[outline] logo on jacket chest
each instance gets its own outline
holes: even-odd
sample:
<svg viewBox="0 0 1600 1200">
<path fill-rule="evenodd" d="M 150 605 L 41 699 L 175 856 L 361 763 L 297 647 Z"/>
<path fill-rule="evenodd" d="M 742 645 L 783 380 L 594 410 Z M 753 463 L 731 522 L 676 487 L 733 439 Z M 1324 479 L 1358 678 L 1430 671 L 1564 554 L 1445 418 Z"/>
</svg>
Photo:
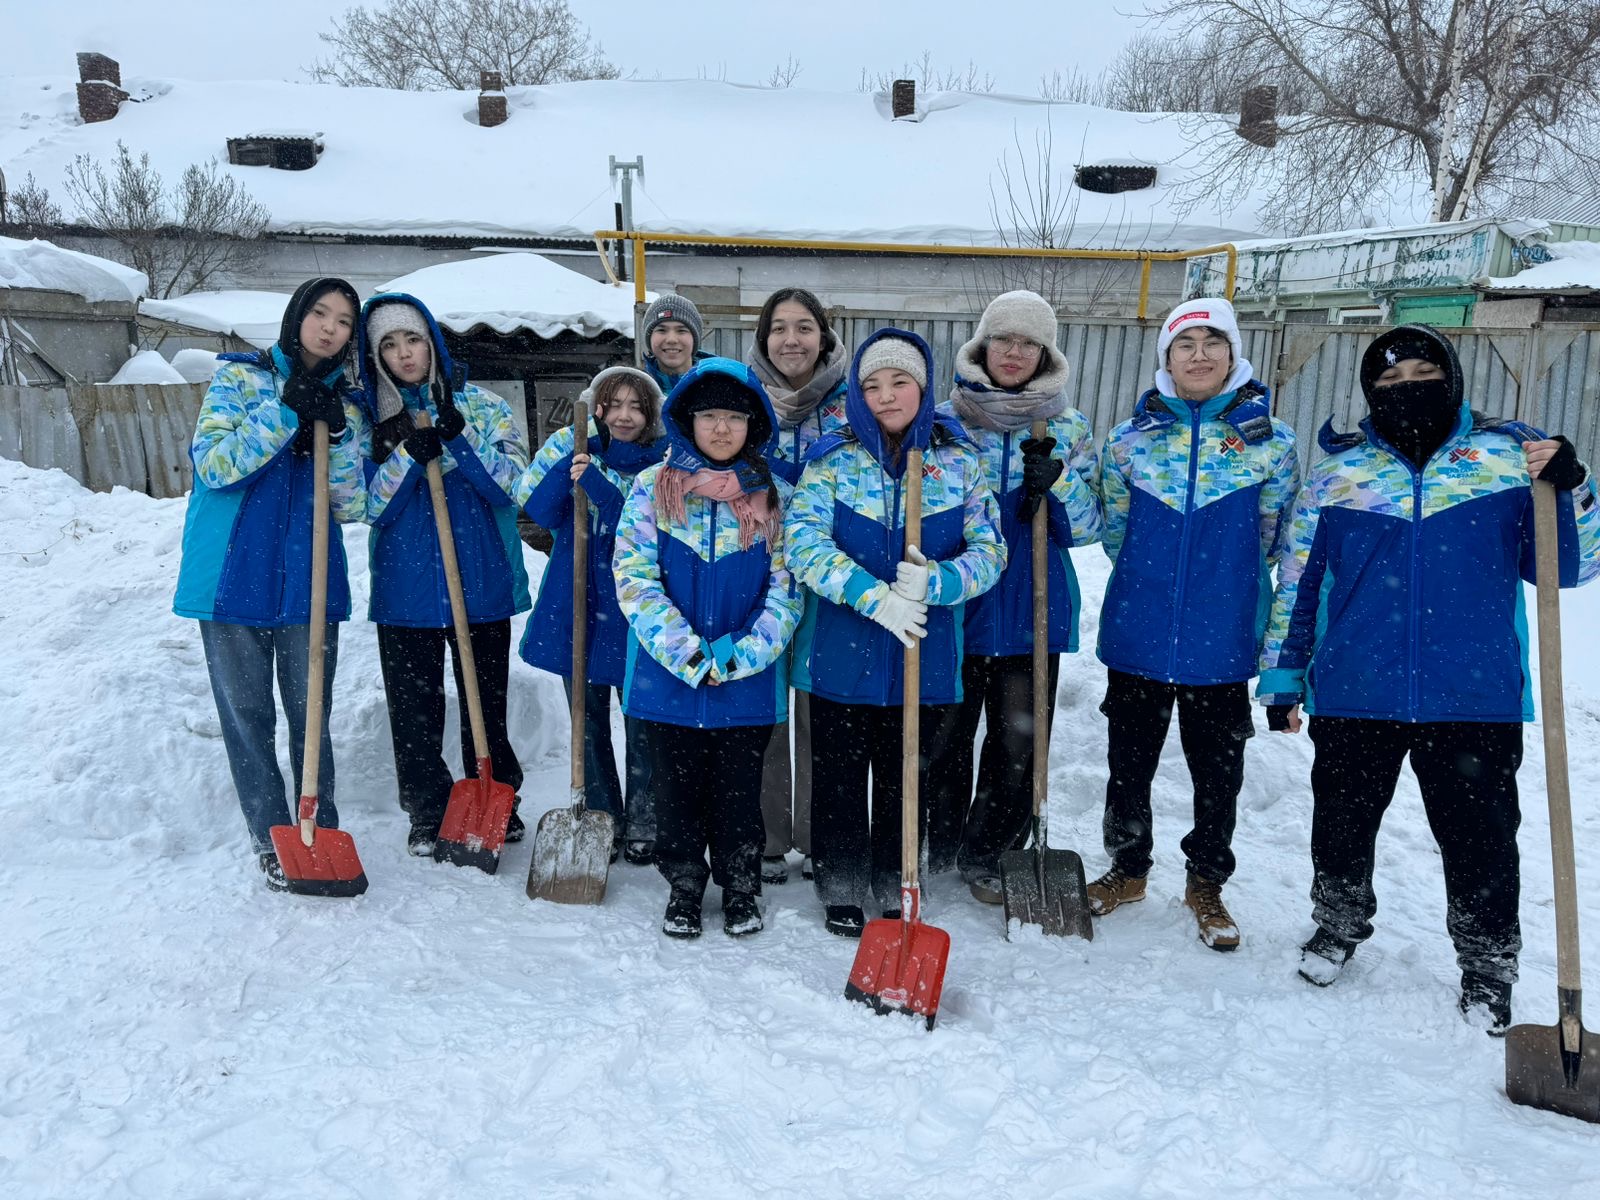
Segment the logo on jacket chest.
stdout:
<svg viewBox="0 0 1600 1200">
<path fill-rule="evenodd" d="M 936 463 L 925 459 L 923 464 L 922 473 L 923 477 L 932 480 L 938 481 L 943 479 L 943 472 L 941 467 Z"/>
<path fill-rule="evenodd" d="M 1231 434 L 1222 440 L 1219 450 L 1220 454 L 1226 458 L 1231 460 L 1244 453 L 1246 449 L 1244 441 L 1236 434 Z"/>
</svg>

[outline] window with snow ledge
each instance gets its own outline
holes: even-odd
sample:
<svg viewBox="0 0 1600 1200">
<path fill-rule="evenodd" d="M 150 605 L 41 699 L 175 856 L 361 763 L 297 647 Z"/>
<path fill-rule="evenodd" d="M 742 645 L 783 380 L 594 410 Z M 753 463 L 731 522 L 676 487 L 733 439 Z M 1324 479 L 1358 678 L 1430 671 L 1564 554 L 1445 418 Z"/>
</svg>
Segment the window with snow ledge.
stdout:
<svg viewBox="0 0 1600 1200">
<path fill-rule="evenodd" d="M 1077 186 L 1086 191 L 1103 194 L 1114 194 L 1149 188 L 1156 182 L 1157 169 L 1153 166 L 1135 165 L 1088 165 L 1076 167 L 1074 179 Z"/>
<path fill-rule="evenodd" d="M 286 170 L 305 170 L 315 166 L 325 146 L 315 135 L 291 134 L 257 134 L 227 139 L 228 160 L 230 164 L 242 166 L 263 166 Z"/>
</svg>

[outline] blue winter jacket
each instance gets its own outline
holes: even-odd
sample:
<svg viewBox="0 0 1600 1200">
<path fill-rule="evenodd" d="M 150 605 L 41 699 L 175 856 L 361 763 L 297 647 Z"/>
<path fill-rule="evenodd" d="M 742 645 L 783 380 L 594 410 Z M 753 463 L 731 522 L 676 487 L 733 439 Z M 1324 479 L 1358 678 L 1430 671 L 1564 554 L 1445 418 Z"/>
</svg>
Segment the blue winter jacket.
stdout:
<svg viewBox="0 0 1600 1200">
<path fill-rule="evenodd" d="M 1303 703 L 1310 714 L 1415 722 L 1458 721 L 1517 722 L 1533 719 L 1523 581 L 1535 582 L 1532 501 L 1522 442 L 1545 436 L 1524 424 L 1475 416 L 1463 401 L 1455 431 L 1420 469 L 1386 443 L 1366 419 L 1353 434 L 1337 435 L 1328 421 L 1318 439 L 1327 456 L 1311 468 L 1295 508 L 1262 658 L 1258 698 L 1269 705 Z M 1560 584 L 1567 588 L 1600 576 L 1600 511 L 1592 478 L 1571 492 L 1558 493 Z"/>
<path fill-rule="evenodd" d="M 422 302 L 400 293 L 380 293 L 364 304 L 358 333 L 364 406 L 369 423 L 376 424 L 375 348 L 367 342 L 367 316 L 377 304 L 407 302 L 424 314 L 430 331 L 437 378 L 454 381 L 454 403 L 466 421 L 461 435 L 447 443 L 439 460 L 469 623 L 502 621 L 531 606 L 511 490 L 529 462 L 525 442 L 507 403 L 495 394 L 467 383 L 451 360 L 440 329 Z M 370 619 L 377 624 L 422 628 L 449 628 L 453 620 L 426 471 L 401 444 L 377 464 L 370 432 L 361 445 L 368 493 L 367 517 L 372 526 L 369 544 L 371 582 Z M 408 412 L 426 411 L 436 422 L 438 413 L 428 383 L 399 389 Z"/>
<path fill-rule="evenodd" d="M 186 512 L 174 613 L 184 617 L 269 628 L 307 624 L 309 617 L 311 539 L 315 479 L 314 456 L 296 454 L 290 449 L 298 429 L 298 415 L 278 400 L 292 369 L 288 359 L 276 345 L 266 354 L 229 355 L 217 370 L 201 406 L 191 447 L 194 481 Z M 330 441 L 329 474 L 330 511 L 334 522 L 360 522 L 366 509 L 357 448 L 366 431 L 354 391 L 344 385 L 341 367 L 324 380 L 345 393 L 346 430 Z M 343 541 L 336 528 L 329 531 L 327 619 L 340 622 L 350 616 L 350 595 Z"/>
<path fill-rule="evenodd" d="M 1271 599 L 1270 569 L 1277 561 L 1297 482 L 1298 462 L 1292 429 L 1272 417 L 1267 386 L 1253 379 L 1208 401 L 1192 403 L 1150 390 L 1140 399 L 1133 417 L 1110 431 L 1100 459 L 1100 483 L 1105 522 L 1103 544 L 1114 565 L 1101 610 L 1098 656 L 1109 668 L 1156 680 L 1195 686 L 1246 681 L 1254 674 Z"/>
<path fill-rule="evenodd" d="M 786 529 L 791 567 L 806 590 L 806 613 L 794 646 L 793 686 L 838 702 L 888 706 L 902 703 L 904 656 L 900 641 L 870 618 L 886 600 L 905 546 L 905 457 L 894 460 L 860 390 L 859 366 L 862 353 L 882 336 L 902 337 L 921 348 L 929 380 L 935 378 L 931 353 L 923 339 L 904 331 L 884 328 L 864 341 L 852 361 L 847 394 L 848 427 L 823 437 L 813 447 L 789 509 Z M 924 449 L 921 551 L 935 568 L 929 579 L 927 634 L 920 642 L 921 704 L 946 704 L 961 699 L 963 605 L 997 583 L 1006 560 L 996 503 L 985 481 L 977 452 L 954 420 L 936 415 L 930 391 L 925 388 L 919 412 L 904 436 L 903 447 Z"/>
<path fill-rule="evenodd" d="M 626 496 L 638 472 L 661 461 L 666 445 L 665 438 L 646 444 L 610 440 L 603 450 L 597 422 L 591 420 L 586 449 L 592 460 L 579 479 L 589 503 L 586 605 L 588 682 L 622 688 L 631 633 L 617 601 L 612 564 L 616 533 Z M 573 528 L 574 508 L 570 475 L 574 437 L 572 426 L 565 426 L 549 438 L 515 486 L 514 497 L 533 521 L 552 532 L 554 542 L 520 649 L 521 657 L 532 666 L 568 678 L 572 668 Z"/>
<path fill-rule="evenodd" d="M 750 369 L 730 359 L 709 358 L 694 367 L 667 398 L 663 411 L 668 446 L 666 463 L 641 470 L 624 505 L 617 532 L 613 564 L 619 604 L 632 629 L 623 694 L 623 710 L 629 716 L 669 724 L 708 728 L 774 724 L 786 719 L 788 686 L 785 651 L 803 607 L 786 562 L 781 526 L 774 544 L 759 536 L 748 549 L 741 546 L 738 519 L 729 503 L 686 494 L 684 518 L 667 523 L 654 506 L 656 476 L 669 466 L 692 472 L 709 465 L 694 445 L 691 416 L 676 413 L 676 403 L 701 375 L 724 372 L 751 390 L 765 416 L 751 421 L 748 437 L 769 455 L 776 422 L 766 394 Z M 741 465 L 738 476 L 748 492 L 759 485 L 756 473 Z M 722 683 L 706 684 L 714 663 Z M 775 480 L 781 499 L 787 500 L 788 484 Z"/>
</svg>

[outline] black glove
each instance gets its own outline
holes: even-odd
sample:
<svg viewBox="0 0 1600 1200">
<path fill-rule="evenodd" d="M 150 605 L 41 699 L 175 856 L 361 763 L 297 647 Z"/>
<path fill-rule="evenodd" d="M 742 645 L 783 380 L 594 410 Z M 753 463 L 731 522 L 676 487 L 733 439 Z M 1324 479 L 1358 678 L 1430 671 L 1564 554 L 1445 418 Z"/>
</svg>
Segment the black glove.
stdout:
<svg viewBox="0 0 1600 1200">
<path fill-rule="evenodd" d="M 1032 519 L 1041 501 L 1064 470 L 1064 462 L 1050 455 L 1057 443 L 1053 436 L 1042 439 L 1026 438 L 1021 445 L 1023 453 L 1023 491 L 1019 502 L 1018 515 L 1024 522 Z"/>
<path fill-rule="evenodd" d="M 445 398 L 438 405 L 438 413 L 434 423 L 442 441 L 450 441 L 462 435 L 465 425 L 465 419 L 453 402 L 453 398 Z"/>
<path fill-rule="evenodd" d="M 1284 704 L 1267 705 L 1267 718 L 1269 731 L 1287 731 L 1289 727 L 1289 715 L 1295 706 Z"/>
<path fill-rule="evenodd" d="M 344 432 L 346 420 L 341 394 L 312 372 L 296 369 L 285 384 L 280 395 L 282 403 L 296 413 L 301 425 L 306 426 L 318 419 L 327 423 L 330 435 L 336 437 Z"/>
<path fill-rule="evenodd" d="M 436 427 L 416 429 L 404 439 L 404 445 L 412 459 L 421 467 L 440 457 L 443 449 L 440 435 Z"/>
<path fill-rule="evenodd" d="M 407 413 L 403 411 L 377 423 L 373 430 L 372 441 L 372 459 L 374 463 L 381 466 L 414 430 L 415 426 Z"/>
<path fill-rule="evenodd" d="M 1582 485 L 1588 474 L 1587 468 L 1578 460 L 1575 447 L 1565 436 L 1557 435 L 1552 440 L 1559 442 L 1559 448 L 1555 454 L 1545 465 L 1539 477 L 1549 483 L 1559 491 L 1570 491 Z"/>
</svg>

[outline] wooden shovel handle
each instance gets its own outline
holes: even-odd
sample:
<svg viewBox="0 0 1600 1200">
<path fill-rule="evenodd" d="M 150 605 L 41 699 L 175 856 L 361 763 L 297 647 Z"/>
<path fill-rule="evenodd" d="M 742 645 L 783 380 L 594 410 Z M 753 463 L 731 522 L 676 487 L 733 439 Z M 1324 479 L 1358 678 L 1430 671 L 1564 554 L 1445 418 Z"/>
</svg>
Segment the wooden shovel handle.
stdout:
<svg viewBox="0 0 1600 1200">
<path fill-rule="evenodd" d="M 1042 497 L 1032 517 L 1032 579 L 1033 789 L 1033 812 L 1036 820 L 1043 820 L 1047 803 L 1049 730 L 1047 717 L 1049 600 L 1048 583 L 1048 497 Z M 1045 421 L 1034 421 L 1030 437 L 1042 441 L 1048 434 Z M 1041 844 L 1037 849 L 1042 856 L 1045 847 Z"/>
<path fill-rule="evenodd" d="M 1565 733 L 1559 595 L 1559 557 L 1556 492 L 1552 485 L 1538 479 L 1532 481 L 1534 510 L 1541 703 L 1551 838 L 1557 932 L 1558 987 L 1571 991 L 1581 988 L 1581 975 L 1575 862 Z"/>
<path fill-rule="evenodd" d="M 581 804 L 585 785 L 583 745 L 586 714 L 587 652 L 587 583 L 589 520 L 587 495 L 581 484 L 573 482 L 572 489 L 574 517 L 572 574 L 573 580 L 572 610 L 573 614 L 570 712 L 571 730 L 571 786 L 574 806 Z M 579 403 L 574 406 L 573 453 L 586 452 L 590 405 Z"/>
<path fill-rule="evenodd" d="M 329 528 L 329 430 L 326 422 L 317 420 L 313 429 L 314 459 L 314 486 L 311 559 L 311 589 L 309 598 L 307 688 L 299 819 L 302 843 L 308 846 L 313 844 L 317 805 L 323 708 Z M 308 813 L 303 802 L 307 797 L 312 800 Z"/>
<path fill-rule="evenodd" d="M 902 873 L 908 887 L 915 890 L 919 883 L 920 686 L 920 640 L 914 637 L 904 651 L 902 724 L 903 756 L 902 789 Z M 916 545 L 921 552 L 922 481 L 923 452 L 917 449 L 907 450 L 904 529 L 906 546 Z"/>
<path fill-rule="evenodd" d="M 425 471 L 446 580 L 455 634 L 456 654 L 461 667 L 475 755 L 479 762 L 489 758 L 489 749 L 483 717 L 475 663 L 456 547 L 445 495 L 440 462 L 435 459 L 426 464 Z M 431 428 L 432 421 L 427 411 L 419 411 L 413 416 L 419 428 Z"/>
</svg>

